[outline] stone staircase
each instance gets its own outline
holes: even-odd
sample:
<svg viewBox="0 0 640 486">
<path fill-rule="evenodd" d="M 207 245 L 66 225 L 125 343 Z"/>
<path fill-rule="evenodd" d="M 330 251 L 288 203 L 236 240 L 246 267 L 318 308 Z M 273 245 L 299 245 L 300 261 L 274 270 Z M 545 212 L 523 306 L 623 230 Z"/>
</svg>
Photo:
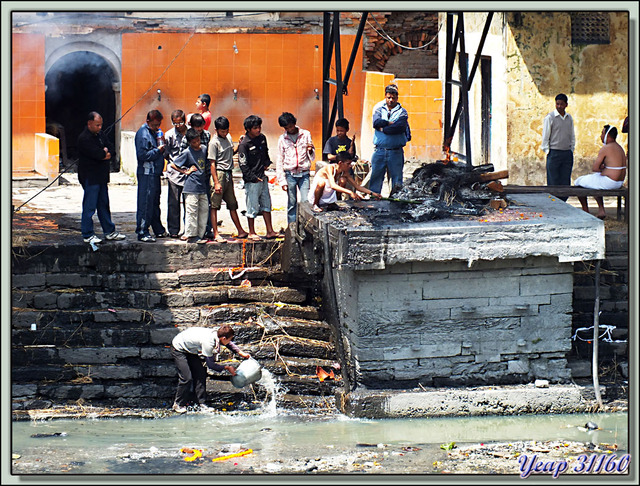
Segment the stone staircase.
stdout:
<svg viewBox="0 0 640 486">
<path fill-rule="evenodd" d="M 336 379 L 320 381 L 316 375 L 317 365 L 329 372 L 338 363 L 333 329 L 322 319 L 313 283 L 305 276 L 281 272 L 279 263 L 280 242 L 232 243 L 225 245 L 188 245 L 174 240 L 152 245 L 134 242 L 104 243 L 96 253 L 83 244 L 13 247 L 12 314 L 12 394 L 14 410 L 44 408 L 60 404 L 87 404 L 110 407 L 169 407 L 172 403 L 177 382 L 177 373 L 169 352 L 171 340 L 180 330 L 193 326 L 216 327 L 229 323 L 235 330 L 235 342 L 260 362 L 272 377 L 279 390 L 277 405 L 286 408 L 335 409 L 335 393 L 342 385 L 339 372 L 335 372 Z M 210 372 L 207 384 L 209 405 L 227 410 L 248 409 L 262 405 L 272 391 L 263 382 L 240 389 L 231 386 L 229 374 Z M 220 360 L 238 364 L 226 348 Z"/>
</svg>

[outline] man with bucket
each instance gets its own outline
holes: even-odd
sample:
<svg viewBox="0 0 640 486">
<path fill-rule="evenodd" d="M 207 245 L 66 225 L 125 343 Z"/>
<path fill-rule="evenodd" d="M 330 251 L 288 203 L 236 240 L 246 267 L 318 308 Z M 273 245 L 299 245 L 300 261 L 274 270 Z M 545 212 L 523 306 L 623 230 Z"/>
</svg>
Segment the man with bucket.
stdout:
<svg viewBox="0 0 640 486">
<path fill-rule="evenodd" d="M 175 336 L 172 342 L 171 353 L 177 368 L 179 381 L 173 406 L 173 410 L 179 413 L 186 413 L 187 398 L 193 385 L 199 409 L 206 412 L 211 408 L 205 405 L 206 397 L 206 383 L 207 371 L 199 356 L 203 356 L 207 367 L 215 371 L 221 372 L 225 370 L 233 376 L 237 375 L 234 367 L 230 365 L 225 366 L 217 363 L 222 346 L 226 346 L 229 350 L 245 359 L 251 358 L 250 354 L 242 351 L 232 340 L 235 331 L 228 325 L 224 325 L 216 330 L 211 328 L 193 327 L 186 329 Z"/>
</svg>

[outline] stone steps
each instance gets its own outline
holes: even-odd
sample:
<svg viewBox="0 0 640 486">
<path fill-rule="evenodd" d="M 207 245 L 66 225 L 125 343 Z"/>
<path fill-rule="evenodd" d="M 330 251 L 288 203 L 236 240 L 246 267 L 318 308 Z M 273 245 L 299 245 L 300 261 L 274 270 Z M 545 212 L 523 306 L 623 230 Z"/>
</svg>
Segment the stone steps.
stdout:
<svg viewBox="0 0 640 486">
<path fill-rule="evenodd" d="M 93 251 L 89 245 L 77 240 L 77 234 L 73 239 L 59 243 L 48 244 L 33 242 L 26 246 L 16 246 L 12 248 L 12 271 L 14 275 L 54 273 L 58 272 L 86 274 L 93 272 L 105 276 L 115 273 L 138 273 L 147 274 L 169 272 L 192 269 L 264 267 L 272 268 L 279 264 L 280 251 L 282 240 L 252 242 L 248 240 L 230 242 L 226 244 L 212 244 L 200 245 L 172 239 L 162 239 L 153 244 L 144 243 L 129 239 L 117 242 L 105 242 L 99 245 L 97 251 Z"/>
<path fill-rule="evenodd" d="M 267 315 L 278 317 L 286 317 L 315 320 L 320 320 L 320 313 L 315 306 L 280 303 L 225 303 L 213 305 L 205 305 L 173 309 L 168 307 L 151 309 L 127 308 L 67 309 L 50 309 L 14 308 L 12 312 L 12 325 L 14 329 L 26 328 L 31 329 L 35 323 L 37 330 L 52 325 L 62 325 L 86 323 L 92 323 L 109 327 L 134 324 L 153 324 L 157 327 L 187 323 L 194 325 L 198 322 L 203 324 L 215 322 L 236 322 Z"/>
<path fill-rule="evenodd" d="M 201 268 L 190 268 L 201 246 L 193 245 L 184 268 L 176 268 L 169 264 L 160 272 L 139 271 L 137 264 L 131 265 L 134 271 L 122 271 L 138 244 L 121 248 L 112 272 L 104 272 L 107 262 L 96 263 L 94 256 L 83 247 L 84 257 L 62 255 L 58 249 L 45 251 L 58 255 L 58 261 L 52 262 L 53 255 L 35 257 L 37 262 L 22 261 L 12 279 L 12 373 L 14 408 L 35 408 L 57 403 L 79 401 L 98 406 L 165 407 L 172 403 L 178 374 L 170 354 L 170 342 L 180 330 L 193 326 L 216 327 L 223 324 L 231 324 L 235 331 L 234 341 L 262 363 L 272 373 L 282 391 L 282 402 L 290 407 L 335 404 L 335 389 L 343 385 L 339 379 L 320 382 L 316 375 L 316 366 L 323 366 L 328 372 L 337 360 L 332 329 L 322 318 L 309 281 L 283 273 L 277 265 L 242 267 L 205 266 Z M 211 373 L 207 381 L 208 397 L 213 404 L 233 403 L 235 407 L 246 407 L 265 399 L 267 391 L 260 384 L 238 390 L 231 385 L 228 374 Z M 156 259 L 162 250 L 169 261 L 173 252 L 184 252 L 184 245 L 177 248 L 154 249 Z M 238 363 L 228 350 L 224 349 L 220 360 Z M 238 249 L 225 244 L 232 254 Z M 100 246 L 99 253 L 113 245 Z"/>
<path fill-rule="evenodd" d="M 182 328 L 191 327 L 187 325 L 165 327 L 142 321 L 108 322 L 97 322 L 81 318 L 74 322 L 62 322 L 57 318 L 64 312 L 55 312 L 52 319 L 48 324 L 37 326 L 34 331 L 29 327 L 14 328 L 12 332 L 12 345 L 17 346 L 36 346 L 45 344 L 59 346 L 87 347 L 116 346 L 141 346 L 168 343 Z M 288 317 L 262 315 L 257 318 L 250 317 L 245 321 L 222 321 L 218 323 L 202 323 L 207 327 L 213 327 L 223 323 L 231 324 L 235 331 L 235 339 L 245 343 L 259 342 L 261 346 L 273 343 L 275 339 L 287 338 L 291 340 L 302 338 L 315 341 L 328 342 L 332 339 L 332 331 L 328 324 L 318 321 Z"/>
<path fill-rule="evenodd" d="M 217 285 L 229 285 L 240 286 L 243 281 L 250 281 L 252 286 L 269 285 L 276 287 L 290 285 L 293 281 L 297 284 L 303 283 L 306 279 L 301 278 L 297 281 L 289 274 L 285 274 L 277 267 L 268 268 L 262 267 L 211 267 L 192 269 L 181 269 L 171 272 L 140 273 L 136 272 L 115 272 L 104 274 L 93 269 L 87 269 L 81 273 L 77 272 L 67 272 L 57 266 L 55 271 L 41 272 L 27 267 L 28 272 L 14 273 L 12 277 L 12 288 L 19 290 L 41 290 L 45 289 L 58 290 L 74 289 L 81 290 L 97 289 L 102 291 L 141 290 L 159 290 L 166 291 L 193 286 L 203 287 Z"/>
<path fill-rule="evenodd" d="M 13 385 L 14 405 L 23 401 L 43 408 L 43 402 L 56 403 L 72 400 L 82 400 L 96 406 L 118 407 L 122 406 L 137 407 L 163 407 L 171 405 L 176 383 L 175 366 L 168 360 L 160 364 L 149 363 L 133 366 L 110 364 L 94 366 L 66 366 L 62 368 L 50 364 L 23 366 L 14 366 L 12 378 Z M 278 391 L 277 398 L 296 407 L 318 404 L 334 403 L 336 390 L 342 386 L 339 373 L 334 371 L 336 379 L 320 382 L 315 372 L 316 366 L 321 366 L 328 372 L 336 361 L 314 358 L 280 357 L 276 360 L 258 359 L 276 380 Z M 265 402 L 269 391 L 261 382 L 238 390 L 231 384 L 229 375 L 210 372 L 207 381 L 208 400 L 213 404 L 230 407 L 228 402 L 232 401 L 235 409 L 256 402 Z"/>
<path fill-rule="evenodd" d="M 216 286 L 181 289 L 166 291 L 142 290 L 126 292 L 121 291 L 74 290 L 64 289 L 35 291 L 14 290 L 12 305 L 17 308 L 48 309 L 125 308 L 125 307 L 168 308 L 184 307 L 231 302 L 291 303 L 296 304 L 304 303 L 307 299 L 306 292 L 288 287 L 261 286 L 248 288 L 237 286 L 222 286 Z"/>
</svg>

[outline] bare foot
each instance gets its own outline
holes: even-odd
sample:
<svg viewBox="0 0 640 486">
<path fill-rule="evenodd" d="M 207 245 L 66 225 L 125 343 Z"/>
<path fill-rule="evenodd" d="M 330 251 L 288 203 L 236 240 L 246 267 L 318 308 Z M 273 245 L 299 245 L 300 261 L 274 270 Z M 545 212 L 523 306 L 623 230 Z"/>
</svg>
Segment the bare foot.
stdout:
<svg viewBox="0 0 640 486">
<path fill-rule="evenodd" d="M 600 220 L 605 220 L 606 218 L 606 214 L 597 213 L 597 218 L 602 219 Z"/>
<path fill-rule="evenodd" d="M 323 210 L 323 209 L 319 207 L 320 206 L 314 204 L 312 209 L 313 209 L 314 212 L 322 212 Z"/>
<path fill-rule="evenodd" d="M 239 234 L 234 237 L 234 238 L 243 239 L 247 238 L 249 235 L 249 234 L 245 232 L 246 233 Z"/>
<path fill-rule="evenodd" d="M 275 239 L 279 237 L 280 236 L 279 234 L 275 232 L 270 232 L 272 233 L 268 233 L 265 235 L 265 239 Z"/>
</svg>

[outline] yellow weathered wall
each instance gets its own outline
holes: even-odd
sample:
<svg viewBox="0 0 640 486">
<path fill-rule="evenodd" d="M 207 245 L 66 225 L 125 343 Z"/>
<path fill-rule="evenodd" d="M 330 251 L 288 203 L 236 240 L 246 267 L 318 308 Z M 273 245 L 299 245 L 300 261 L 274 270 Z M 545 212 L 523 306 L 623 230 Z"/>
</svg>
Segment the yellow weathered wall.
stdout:
<svg viewBox="0 0 640 486">
<path fill-rule="evenodd" d="M 623 120 L 628 114 L 628 36 L 629 18 L 627 12 L 610 12 L 610 45 L 571 45 L 571 15 L 567 12 L 526 12 L 508 13 L 505 32 L 507 67 L 506 72 L 507 96 L 507 144 L 509 184 L 546 185 L 546 155 L 540 150 L 543 117 L 555 108 L 555 95 L 565 93 L 569 99 L 567 111 L 574 118 L 576 139 L 572 180 L 591 171 L 592 162 L 601 146 L 600 135 L 603 125 L 610 124 L 621 130 Z M 627 147 L 627 134 L 620 134 L 617 140 L 623 147 Z"/>
</svg>

